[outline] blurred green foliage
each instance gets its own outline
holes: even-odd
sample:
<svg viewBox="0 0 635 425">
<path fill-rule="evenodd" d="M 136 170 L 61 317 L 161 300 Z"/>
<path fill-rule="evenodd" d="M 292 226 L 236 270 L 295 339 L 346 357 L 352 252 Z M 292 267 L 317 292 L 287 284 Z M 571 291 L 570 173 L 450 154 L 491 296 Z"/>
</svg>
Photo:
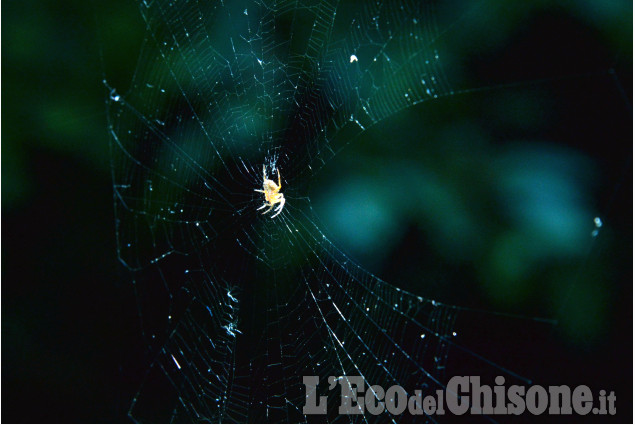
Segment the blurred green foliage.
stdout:
<svg viewBox="0 0 635 425">
<path fill-rule="evenodd" d="M 3 107 L 3 191 L 2 196 L 3 210 L 13 210 L 32 201 L 34 183 L 29 157 L 33 151 L 51 150 L 87 163 L 103 176 L 108 172 L 110 159 L 106 126 L 103 79 L 105 70 L 102 55 L 106 58 L 111 78 L 122 80 L 129 77 L 134 67 L 143 30 L 142 24 L 133 4 L 122 2 L 110 2 L 106 5 L 80 1 L 66 1 L 61 8 L 59 2 L 45 1 L 7 1 L 2 6 L 4 14 L 2 33 L 4 40 L 2 52 L 4 89 L 2 93 Z"/>
<path fill-rule="evenodd" d="M 436 290 L 440 298 L 469 306 L 472 300 L 449 294 L 468 286 L 481 286 L 490 308 L 560 319 L 562 336 L 583 345 L 596 345 L 614 324 L 608 316 L 611 295 L 622 282 L 598 279 L 596 274 L 582 272 L 588 269 L 614 269 L 618 265 L 609 258 L 593 256 L 593 218 L 606 212 L 608 206 L 598 201 L 608 189 L 602 164 L 619 159 L 623 146 L 617 137 L 603 142 L 609 145 L 598 157 L 597 128 L 609 128 L 628 137 L 628 121 L 620 121 L 629 107 L 619 98 L 620 85 L 611 87 L 609 67 L 616 63 L 614 57 L 628 56 L 632 46 L 632 4 L 616 2 L 537 2 L 507 3 L 488 1 L 472 5 L 445 2 L 440 6 L 441 28 L 449 28 L 441 37 L 441 58 L 450 58 L 446 68 L 457 91 L 454 96 L 418 106 L 389 119 L 357 138 L 327 167 L 314 184 L 312 197 L 328 235 L 357 261 L 391 283 L 432 297 Z M 435 289 L 435 280 L 449 267 L 463 270 L 460 284 L 452 289 Z M 395 274 L 395 251 L 408 266 L 409 274 Z M 408 245 L 414 231 L 424 243 Z M 456 21 L 456 9 L 469 10 Z M 616 229 L 601 229 L 607 239 Z M 606 102 L 611 103 L 612 112 L 601 110 Z M 627 70 L 632 60 L 627 57 L 624 64 Z M 451 277 L 445 284 L 453 285 Z"/>
</svg>

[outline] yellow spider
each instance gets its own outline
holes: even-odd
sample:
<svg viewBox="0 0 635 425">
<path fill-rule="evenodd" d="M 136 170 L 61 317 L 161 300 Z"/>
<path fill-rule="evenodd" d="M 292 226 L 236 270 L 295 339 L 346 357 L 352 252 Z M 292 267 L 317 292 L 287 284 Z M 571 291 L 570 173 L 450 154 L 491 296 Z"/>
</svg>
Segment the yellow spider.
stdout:
<svg viewBox="0 0 635 425">
<path fill-rule="evenodd" d="M 267 178 L 265 167 L 263 164 L 263 190 L 255 189 L 256 192 L 264 193 L 265 197 L 265 204 L 256 210 L 260 210 L 268 206 L 269 208 L 261 214 L 266 214 L 274 208 L 275 204 L 279 204 L 275 210 L 275 214 L 270 217 L 273 218 L 282 212 L 285 202 L 284 194 L 280 193 L 281 185 L 281 180 L 279 170 L 276 169 L 278 177 L 278 184 Z"/>
</svg>

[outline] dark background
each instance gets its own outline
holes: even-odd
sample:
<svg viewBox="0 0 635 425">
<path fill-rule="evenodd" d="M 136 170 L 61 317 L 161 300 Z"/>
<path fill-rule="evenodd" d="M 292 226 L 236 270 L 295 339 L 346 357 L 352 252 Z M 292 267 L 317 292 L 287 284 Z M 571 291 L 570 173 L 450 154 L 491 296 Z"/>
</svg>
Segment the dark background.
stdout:
<svg viewBox="0 0 635 425">
<path fill-rule="evenodd" d="M 586 419 L 632 421 L 632 3 L 614 1 L 580 2 L 557 6 L 535 0 L 512 7 L 485 0 L 474 9 L 458 2 L 442 2 L 438 12 L 441 29 L 447 33 L 447 71 L 460 93 L 398 113 L 343 150 L 316 178 L 311 195 L 329 236 L 357 261 L 392 284 L 453 304 L 557 319 L 559 324 L 536 336 L 518 331 L 518 340 L 507 343 L 522 347 L 527 357 L 550 360 L 528 371 L 536 382 L 580 384 L 616 392 L 619 417 Z M 135 6 L 125 2 L 91 3 L 85 2 L 5 1 L 2 5 L 2 113 L 2 283 L 2 398 L 5 422 L 127 422 L 127 411 L 145 368 L 135 300 L 127 275 L 116 256 L 108 135 L 106 129 L 104 74 L 115 88 L 129 85 L 143 36 L 143 25 Z M 433 201 L 405 214 L 399 203 L 384 199 L 378 216 L 366 218 L 350 196 L 346 218 L 338 214 L 343 204 L 330 202 L 347 187 L 390 188 L 403 158 L 414 159 L 426 169 L 437 167 L 445 186 L 455 190 L 461 203 Z M 571 196 L 572 217 L 589 221 L 582 233 L 590 235 L 596 214 L 605 222 L 598 235 L 573 248 L 571 239 L 545 238 L 513 214 L 560 207 Z M 536 199 L 514 198 L 491 172 L 514 158 L 530 158 L 556 173 L 529 166 L 527 179 L 531 187 L 541 186 Z M 478 339 L 478 322 L 463 341 L 484 357 L 497 359 L 503 349 Z M 347 234 L 343 223 L 362 220 L 378 232 Z M 467 227 L 445 226 L 452 212 L 464 208 L 469 218 Z M 406 199 L 420 182 L 402 179 L 399 193 Z M 518 369 L 525 370 L 526 359 L 517 359 Z M 505 319 L 490 324 L 505 329 Z"/>
</svg>

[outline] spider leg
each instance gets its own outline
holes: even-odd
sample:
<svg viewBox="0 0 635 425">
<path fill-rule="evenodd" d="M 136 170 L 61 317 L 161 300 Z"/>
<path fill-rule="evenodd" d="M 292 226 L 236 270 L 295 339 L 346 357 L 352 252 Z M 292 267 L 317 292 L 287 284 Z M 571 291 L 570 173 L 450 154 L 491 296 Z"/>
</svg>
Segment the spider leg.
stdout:
<svg viewBox="0 0 635 425">
<path fill-rule="evenodd" d="M 264 193 L 266 192 L 263 190 L 255 189 L 254 191 Z"/>
<path fill-rule="evenodd" d="M 276 213 L 275 214 L 270 217 L 273 218 L 280 214 L 284 206 L 285 202 L 285 198 L 281 196 L 279 206 L 275 209 Z"/>
<path fill-rule="evenodd" d="M 270 205 L 267 203 L 263 204 L 262 206 L 257 209 L 258 210 L 260 210 Z"/>
<path fill-rule="evenodd" d="M 268 209 L 263 212 L 262 214 L 265 214 L 272 210 L 274 206 L 275 205 L 271 204 Z M 264 207 L 268 205 L 269 204 L 265 204 L 265 205 L 262 206 Z"/>
</svg>

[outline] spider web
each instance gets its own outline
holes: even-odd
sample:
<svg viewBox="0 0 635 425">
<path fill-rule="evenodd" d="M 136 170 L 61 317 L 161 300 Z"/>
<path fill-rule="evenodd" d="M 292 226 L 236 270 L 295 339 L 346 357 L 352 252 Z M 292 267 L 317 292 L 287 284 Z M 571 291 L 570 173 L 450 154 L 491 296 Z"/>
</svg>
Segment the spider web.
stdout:
<svg viewBox="0 0 635 425">
<path fill-rule="evenodd" d="M 109 110 L 118 256 L 130 273 L 135 289 L 142 331 L 149 353 L 147 374 L 128 411 L 133 420 L 186 422 L 311 421 L 302 411 L 306 398 L 302 376 L 320 376 L 319 395 L 328 394 L 326 421 L 397 421 L 393 416 L 354 415 L 339 418 L 339 393 L 326 390 L 328 376 L 359 375 L 369 385 L 401 385 L 408 393 L 421 388 L 424 396 L 446 387 L 446 377 L 470 370 L 505 376 L 508 384 L 530 382 L 498 362 L 483 357 L 460 342 L 461 328 L 468 321 L 501 316 L 452 306 L 393 286 L 355 264 L 329 240 L 321 228 L 306 191 L 312 178 L 338 151 L 375 124 L 414 104 L 454 94 L 442 65 L 434 2 L 380 1 L 349 9 L 333 1 L 221 2 L 153 0 L 138 4 L 147 31 L 130 90 L 122 94 L 109 86 Z M 260 214 L 263 164 L 269 177 L 280 171 L 286 206 L 275 220 Z M 450 354 L 456 369 L 446 373 Z"/>
</svg>

